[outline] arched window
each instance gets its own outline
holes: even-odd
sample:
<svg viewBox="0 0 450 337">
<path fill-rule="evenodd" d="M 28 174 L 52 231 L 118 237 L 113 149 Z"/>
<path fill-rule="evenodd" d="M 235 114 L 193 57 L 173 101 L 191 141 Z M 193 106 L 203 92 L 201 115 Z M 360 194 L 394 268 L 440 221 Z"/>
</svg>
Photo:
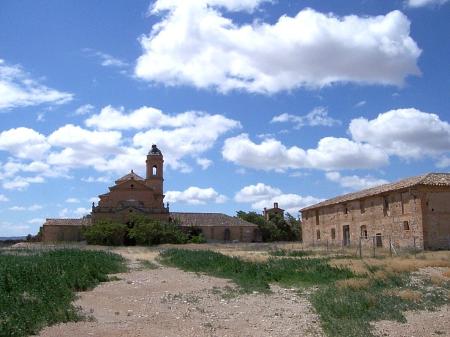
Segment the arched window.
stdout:
<svg viewBox="0 0 450 337">
<path fill-rule="evenodd" d="M 157 173 L 157 167 L 155 164 L 152 169 L 152 175 L 154 175 L 154 177 Z"/>
<path fill-rule="evenodd" d="M 320 230 L 317 230 L 317 240 L 320 240 Z"/>
</svg>

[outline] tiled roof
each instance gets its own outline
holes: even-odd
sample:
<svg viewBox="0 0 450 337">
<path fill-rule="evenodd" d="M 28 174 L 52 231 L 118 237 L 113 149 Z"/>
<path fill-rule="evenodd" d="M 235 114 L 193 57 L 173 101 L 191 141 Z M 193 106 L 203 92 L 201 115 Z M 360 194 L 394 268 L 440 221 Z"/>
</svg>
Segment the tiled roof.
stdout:
<svg viewBox="0 0 450 337">
<path fill-rule="evenodd" d="M 132 170 L 131 172 L 115 181 L 116 183 L 116 184 L 121 182 L 129 180 L 133 180 L 144 181 L 144 178 L 143 178 L 138 175 Z"/>
<path fill-rule="evenodd" d="M 170 214 L 172 218 L 180 220 L 181 225 L 188 226 L 236 226 L 257 227 L 255 224 L 245 221 L 237 217 L 227 216 L 229 215 L 218 213 L 189 213 L 175 212 L 171 212 Z"/>
<path fill-rule="evenodd" d="M 45 223 L 44 224 L 44 225 L 49 226 L 75 226 L 90 225 L 91 223 L 91 219 L 89 218 L 67 219 L 51 219 L 47 218 Z"/>
<path fill-rule="evenodd" d="M 367 197 L 385 193 L 392 191 L 408 188 L 419 185 L 432 186 L 450 186 L 450 173 L 430 173 L 422 175 L 408 178 L 392 183 L 385 184 L 375 187 L 352 193 L 347 194 L 323 201 L 317 204 L 301 209 L 301 211 L 304 211 L 326 206 L 342 203 Z"/>
</svg>

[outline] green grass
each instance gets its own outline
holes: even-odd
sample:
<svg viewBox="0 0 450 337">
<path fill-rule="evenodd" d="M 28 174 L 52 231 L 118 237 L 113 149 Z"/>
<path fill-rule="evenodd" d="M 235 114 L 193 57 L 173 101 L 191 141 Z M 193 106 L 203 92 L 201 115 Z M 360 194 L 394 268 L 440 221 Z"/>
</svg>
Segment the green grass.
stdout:
<svg viewBox="0 0 450 337">
<path fill-rule="evenodd" d="M 244 261 L 236 257 L 231 257 L 215 252 L 204 250 L 195 250 L 169 249 L 161 253 L 161 262 L 168 265 L 177 267 L 186 271 L 199 272 L 214 276 L 230 279 L 240 286 L 244 292 L 250 292 L 254 291 L 269 292 L 269 283 L 278 283 L 285 286 L 301 286 L 332 283 L 337 280 L 354 276 L 350 270 L 328 266 L 326 259 L 270 259 L 266 262 L 254 262 Z"/>
<path fill-rule="evenodd" d="M 151 270 L 158 269 L 159 267 L 158 265 L 151 261 L 143 259 L 139 259 L 141 260 L 138 260 L 140 264 L 143 269 L 147 269 Z"/>
<path fill-rule="evenodd" d="M 123 258 L 118 255 L 110 253 L 68 249 L 41 252 L 25 251 L 9 252 L 0 254 L 0 336 L 19 337 L 38 333 L 43 327 L 57 323 L 78 320 L 82 318 L 77 310 L 72 304 L 75 297 L 75 291 L 82 291 L 92 288 L 100 282 L 108 281 L 108 273 L 120 272 L 125 270 Z"/>
<path fill-rule="evenodd" d="M 302 250 L 288 250 L 281 249 L 277 250 L 269 251 L 270 256 L 285 257 L 303 257 L 311 255 L 311 252 Z"/>
</svg>

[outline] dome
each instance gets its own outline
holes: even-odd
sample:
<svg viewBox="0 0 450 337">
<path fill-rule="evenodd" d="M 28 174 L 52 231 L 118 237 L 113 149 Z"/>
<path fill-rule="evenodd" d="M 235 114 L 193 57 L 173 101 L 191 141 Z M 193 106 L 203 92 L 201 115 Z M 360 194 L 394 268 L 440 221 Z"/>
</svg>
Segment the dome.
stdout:
<svg viewBox="0 0 450 337">
<path fill-rule="evenodd" d="M 148 154 L 151 155 L 158 155 L 162 156 L 162 155 L 161 151 L 157 148 L 157 145 L 153 144 L 151 149 Z"/>
</svg>

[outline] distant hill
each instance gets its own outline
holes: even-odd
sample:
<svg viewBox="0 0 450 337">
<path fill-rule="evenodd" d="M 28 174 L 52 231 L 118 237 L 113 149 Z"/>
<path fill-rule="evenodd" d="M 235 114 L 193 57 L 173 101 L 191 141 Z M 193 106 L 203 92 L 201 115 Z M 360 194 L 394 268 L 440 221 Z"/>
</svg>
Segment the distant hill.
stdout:
<svg viewBox="0 0 450 337">
<path fill-rule="evenodd" d="M 15 237 L 0 237 L 0 241 L 16 241 L 25 240 L 26 238 L 26 236 L 17 236 Z"/>
</svg>

